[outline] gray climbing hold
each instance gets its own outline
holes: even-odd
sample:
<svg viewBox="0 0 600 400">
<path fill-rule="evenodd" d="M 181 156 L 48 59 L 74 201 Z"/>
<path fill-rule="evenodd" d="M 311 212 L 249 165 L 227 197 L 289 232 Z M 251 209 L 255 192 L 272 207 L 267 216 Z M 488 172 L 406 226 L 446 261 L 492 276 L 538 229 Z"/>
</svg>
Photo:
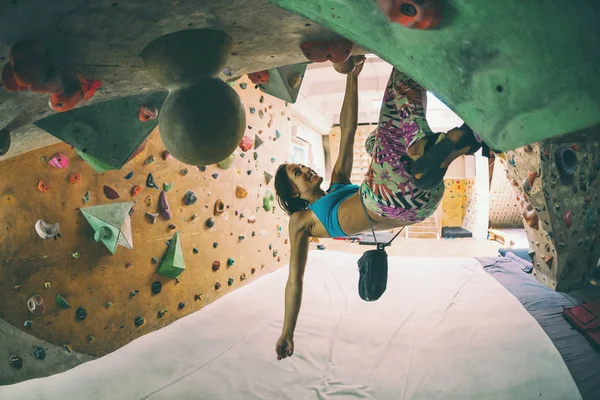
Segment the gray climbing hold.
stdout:
<svg viewBox="0 0 600 400">
<path fill-rule="evenodd" d="M 157 218 L 159 214 L 157 213 L 150 213 L 146 212 L 145 215 L 152 224 L 154 224 L 155 223 Z"/>
<path fill-rule="evenodd" d="M 86 319 L 87 315 L 87 310 L 83 307 L 79 307 L 76 311 L 75 315 L 77 320 L 83 321 L 82 320 Z"/>
<path fill-rule="evenodd" d="M 46 356 L 46 353 L 44 349 L 36 345 L 32 353 L 32 354 L 36 359 L 40 360 L 44 360 Z"/>
<path fill-rule="evenodd" d="M 560 147 L 555 152 L 555 162 L 562 182 L 566 184 L 573 182 L 573 176 L 577 168 L 577 156 L 574 150 L 568 147 Z"/>
<path fill-rule="evenodd" d="M 18 370 L 20 370 L 23 366 L 23 360 L 19 357 L 15 355 L 11 355 L 9 358 L 9 362 L 12 367 Z"/>
<path fill-rule="evenodd" d="M 228 284 L 229 286 L 233 285 L 234 281 L 235 280 L 231 277 L 229 277 L 228 280 Z"/>
<path fill-rule="evenodd" d="M 184 196 L 183 200 L 185 205 L 189 206 L 197 202 L 197 198 L 196 194 L 192 191 L 187 191 Z"/>
</svg>

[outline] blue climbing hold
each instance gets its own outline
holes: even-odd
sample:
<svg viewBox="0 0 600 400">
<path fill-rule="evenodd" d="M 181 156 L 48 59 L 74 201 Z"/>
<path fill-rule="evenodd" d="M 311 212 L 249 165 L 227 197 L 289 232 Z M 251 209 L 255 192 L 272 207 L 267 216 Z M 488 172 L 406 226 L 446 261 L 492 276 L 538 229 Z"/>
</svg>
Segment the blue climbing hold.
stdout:
<svg viewBox="0 0 600 400">
<path fill-rule="evenodd" d="M 132 178 L 134 173 L 133 171 L 129 173 L 124 177 L 124 178 L 128 180 Z"/>
</svg>

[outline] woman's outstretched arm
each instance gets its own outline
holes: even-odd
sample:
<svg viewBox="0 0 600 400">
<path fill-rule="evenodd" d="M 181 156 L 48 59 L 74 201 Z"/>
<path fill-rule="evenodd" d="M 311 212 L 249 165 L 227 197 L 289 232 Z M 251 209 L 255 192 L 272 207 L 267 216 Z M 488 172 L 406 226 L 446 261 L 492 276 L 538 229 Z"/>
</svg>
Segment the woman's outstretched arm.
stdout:
<svg viewBox="0 0 600 400">
<path fill-rule="evenodd" d="M 364 59 L 357 57 L 355 71 L 347 75 L 346 89 L 340 117 L 341 140 L 340 145 L 339 155 L 332 173 L 331 183 L 350 183 L 353 161 L 353 152 L 355 136 L 358 122 L 358 76 L 363 67 Z"/>
<path fill-rule="evenodd" d="M 278 359 L 282 359 L 292 355 L 294 347 L 293 340 L 293 336 L 301 306 L 303 286 L 303 280 L 305 268 L 307 260 L 310 234 L 310 220 L 305 212 L 298 212 L 293 214 L 290 220 L 290 231 L 291 253 L 288 278 L 285 291 L 285 309 L 284 322 L 281 336 L 277 343 L 276 348 Z"/>
</svg>

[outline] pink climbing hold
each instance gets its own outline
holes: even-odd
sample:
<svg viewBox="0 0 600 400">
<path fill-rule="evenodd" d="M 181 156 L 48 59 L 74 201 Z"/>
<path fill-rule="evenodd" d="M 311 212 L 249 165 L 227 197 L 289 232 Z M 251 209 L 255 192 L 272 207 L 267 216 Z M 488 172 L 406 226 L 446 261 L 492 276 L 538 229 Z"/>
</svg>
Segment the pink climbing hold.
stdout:
<svg viewBox="0 0 600 400">
<path fill-rule="evenodd" d="M 244 136 L 241 141 L 239 145 L 240 149 L 244 152 L 246 152 L 250 150 L 253 146 L 253 142 L 252 141 L 248 136 Z"/>
<path fill-rule="evenodd" d="M 108 199 L 113 200 L 118 199 L 120 196 L 116 190 L 110 187 L 105 185 L 103 188 L 103 191 L 105 195 Z"/>
<path fill-rule="evenodd" d="M 570 210 L 568 210 L 564 213 L 563 218 L 564 225 L 568 228 L 570 228 L 572 224 L 572 214 Z"/>
<path fill-rule="evenodd" d="M 55 168 L 63 169 L 67 167 L 69 162 L 69 161 L 68 157 L 64 155 L 65 154 L 59 152 L 54 155 L 48 162 L 48 164 Z"/>
<path fill-rule="evenodd" d="M 156 119 L 158 115 L 158 110 L 156 107 L 152 107 L 142 106 L 139 111 L 138 116 L 140 121 L 144 122 Z"/>
</svg>

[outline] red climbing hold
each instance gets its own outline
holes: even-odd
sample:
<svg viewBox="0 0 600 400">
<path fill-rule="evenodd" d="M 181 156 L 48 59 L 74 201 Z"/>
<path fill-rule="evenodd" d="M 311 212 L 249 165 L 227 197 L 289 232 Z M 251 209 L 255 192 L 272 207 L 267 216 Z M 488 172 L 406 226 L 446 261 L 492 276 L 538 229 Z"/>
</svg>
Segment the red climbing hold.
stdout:
<svg viewBox="0 0 600 400">
<path fill-rule="evenodd" d="M 342 63 L 348 60 L 351 54 L 353 47 L 353 43 L 345 39 L 335 39 L 337 40 L 325 41 L 311 41 L 305 42 L 300 45 L 300 48 L 306 58 L 311 61 L 316 62 L 322 62 L 331 61 L 334 63 Z"/>
<path fill-rule="evenodd" d="M 253 84 L 259 84 L 268 83 L 269 79 L 269 74 L 267 70 L 262 70 L 264 71 L 260 71 L 248 74 L 248 77 Z"/>
<path fill-rule="evenodd" d="M 244 152 L 246 152 L 250 150 L 253 146 L 253 142 L 252 141 L 248 136 L 244 136 L 241 141 L 239 145 L 240 149 Z"/>
<path fill-rule="evenodd" d="M 568 228 L 570 228 L 572 223 L 572 214 L 570 210 L 568 210 L 564 213 L 563 218 L 564 225 Z"/>
<path fill-rule="evenodd" d="M 408 28 L 415 29 L 421 29 L 425 30 L 435 28 L 442 20 L 441 7 L 438 0 L 377 0 L 377 4 L 391 22 L 398 23 Z"/>
<path fill-rule="evenodd" d="M 105 185 L 103 188 L 103 191 L 107 199 L 114 200 L 119 198 L 120 197 L 117 191 L 114 189 L 110 187 Z"/>
<path fill-rule="evenodd" d="M 139 120 L 143 122 L 144 122 L 156 119 L 158 115 L 158 110 L 156 107 L 152 107 L 142 106 L 139 111 L 138 116 Z"/>
<path fill-rule="evenodd" d="M 533 171 L 529 171 L 527 174 L 527 178 L 529 183 L 529 186 L 532 187 L 534 182 L 537 177 L 537 172 Z"/>
</svg>

